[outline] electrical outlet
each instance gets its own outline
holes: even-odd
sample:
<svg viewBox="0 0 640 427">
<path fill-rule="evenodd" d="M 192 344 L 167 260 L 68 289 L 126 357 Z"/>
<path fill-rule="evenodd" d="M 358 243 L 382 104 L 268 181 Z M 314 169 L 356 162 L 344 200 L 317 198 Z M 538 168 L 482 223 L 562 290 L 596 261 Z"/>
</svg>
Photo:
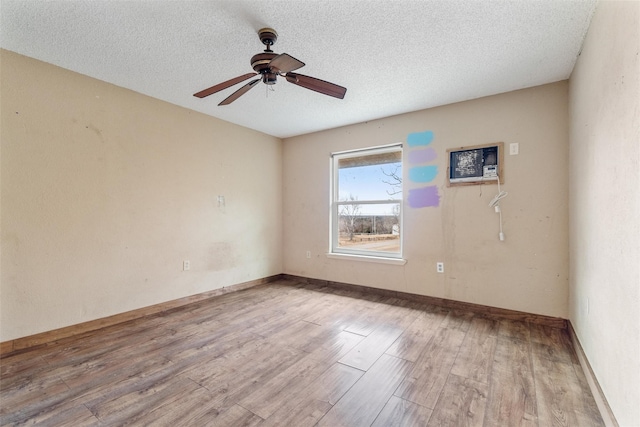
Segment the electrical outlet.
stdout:
<svg viewBox="0 0 640 427">
<path fill-rule="evenodd" d="M 436 269 L 437 273 L 444 273 L 444 263 L 442 262 L 437 262 L 436 265 Z"/>
<path fill-rule="evenodd" d="M 517 143 L 512 143 L 509 145 L 510 151 L 509 155 L 518 155 L 519 153 L 519 144 Z"/>
<path fill-rule="evenodd" d="M 187 271 L 190 270 L 190 262 L 189 260 L 185 260 L 184 262 L 183 260 L 183 271 Z"/>
<path fill-rule="evenodd" d="M 306 251 L 306 258 L 309 259 L 311 258 L 311 251 Z"/>
</svg>

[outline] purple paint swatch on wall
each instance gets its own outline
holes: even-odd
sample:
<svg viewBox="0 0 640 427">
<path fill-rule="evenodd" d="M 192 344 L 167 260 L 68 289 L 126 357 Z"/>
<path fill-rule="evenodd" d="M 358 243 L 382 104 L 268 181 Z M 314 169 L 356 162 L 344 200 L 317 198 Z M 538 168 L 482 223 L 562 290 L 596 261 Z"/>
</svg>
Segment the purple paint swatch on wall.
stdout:
<svg viewBox="0 0 640 427">
<path fill-rule="evenodd" d="M 433 148 L 429 147 L 430 148 L 410 150 L 408 158 L 410 164 L 415 164 L 433 162 L 437 157 L 437 153 Z"/>
<path fill-rule="evenodd" d="M 410 189 L 408 197 L 408 203 L 411 208 L 434 207 L 439 206 L 440 196 L 439 197 L 437 186 L 430 186 L 421 188 L 414 189 Z"/>
</svg>

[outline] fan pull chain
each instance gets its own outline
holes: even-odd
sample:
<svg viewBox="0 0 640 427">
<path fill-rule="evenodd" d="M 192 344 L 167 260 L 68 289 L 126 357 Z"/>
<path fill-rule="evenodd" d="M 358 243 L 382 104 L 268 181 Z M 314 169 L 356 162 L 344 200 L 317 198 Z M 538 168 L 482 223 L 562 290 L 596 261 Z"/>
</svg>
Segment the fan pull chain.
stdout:
<svg viewBox="0 0 640 427">
<path fill-rule="evenodd" d="M 269 91 L 271 91 L 275 92 L 275 90 L 272 85 L 265 85 L 266 97 L 267 99 L 269 95 Z"/>
</svg>

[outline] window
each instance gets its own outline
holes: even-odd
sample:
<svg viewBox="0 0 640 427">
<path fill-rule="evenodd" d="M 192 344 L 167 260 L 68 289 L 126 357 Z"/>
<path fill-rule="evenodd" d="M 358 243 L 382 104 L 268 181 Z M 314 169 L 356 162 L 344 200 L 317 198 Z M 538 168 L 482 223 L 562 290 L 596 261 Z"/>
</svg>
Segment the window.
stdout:
<svg viewBox="0 0 640 427">
<path fill-rule="evenodd" d="M 393 258 L 401 258 L 402 238 L 402 145 L 395 145 L 376 148 L 332 154 L 332 170 L 333 174 L 331 214 L 331 252 L 335 254 L 346 254 Z"/>
</svg>

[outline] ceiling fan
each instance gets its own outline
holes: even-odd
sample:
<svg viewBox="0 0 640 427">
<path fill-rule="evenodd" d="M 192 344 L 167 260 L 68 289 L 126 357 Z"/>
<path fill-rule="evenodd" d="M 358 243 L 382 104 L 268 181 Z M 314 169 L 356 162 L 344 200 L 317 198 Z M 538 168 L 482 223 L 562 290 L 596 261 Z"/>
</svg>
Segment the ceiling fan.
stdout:
<svg viewBox="0 0 640 427">
<path fill-rule="evenodd" d="M 261 80 L 267 85 L 275 85 L 278 76 L 285 77 L 288 82 L 330 96 L 343 99 L 347 89 L 338 85 L 312 77 L 291 72 L 304 66 L 304 63 L 285 53 L 277 54 L 271 50 L 277 39 L 277 32 L 270 28 L 263 28 L 258 31 L 259 38 L 266 47 L 263 53 L 258 53 L 251 58 L 251 65 L 256 73 L 248 73 L 210 87 L 194 94 L 195 97 L 203 98 L 223 90 L 258 75 L 260 78 L 250 81 L 217 105 L 228 105 L 250 90 Z"/>
</svg>

